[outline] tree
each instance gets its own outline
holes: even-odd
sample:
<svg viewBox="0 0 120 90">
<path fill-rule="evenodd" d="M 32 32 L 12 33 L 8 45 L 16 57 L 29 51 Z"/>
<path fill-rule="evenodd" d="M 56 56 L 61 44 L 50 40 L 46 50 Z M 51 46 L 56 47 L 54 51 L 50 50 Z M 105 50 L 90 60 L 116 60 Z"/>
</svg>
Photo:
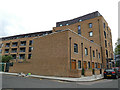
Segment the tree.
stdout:
<svg viewBox="0 0 120 90">
<path fill-rule="evenodd" d="M 116 66 L 119 67 L 120 65 L 120 59 L 119 61 L 120 53 L 120 38 L 118 38 L 117 42 L 115 44 L 115 48 L 114 52 L 116 60 L 119 60 L 117 61 L 116 62 Z"/>
<path fill-rule="evenodd" d="M 115 55 L 120 55 L 120 42 L 119 44 L 120 40 L 120 37 L 115 44 L 115 50 L 114 51 Z"/>
<path fill-rule="evenodd" d="M 12 60 L 13 58 L 11 55 L 5 56 L 6 55 L 2 56 L 2 62 L 6 63 L 11 61 L 9 60 Z"/>
</svg>

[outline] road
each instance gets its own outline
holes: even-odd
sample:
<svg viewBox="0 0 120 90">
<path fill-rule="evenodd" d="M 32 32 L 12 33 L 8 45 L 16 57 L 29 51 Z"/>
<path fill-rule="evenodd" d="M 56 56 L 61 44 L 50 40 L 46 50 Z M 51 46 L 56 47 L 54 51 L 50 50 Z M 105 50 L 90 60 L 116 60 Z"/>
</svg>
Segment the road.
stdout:
<svg viewBox="0 0 120 90">
<path fill-rule="evenodd" d="M 7 75 L 2 75 L 2 88 L 118 88 L 118 80 L 116 79 L 104 79 L 92 82 L 70 82 L 55 80 L 41 79 L 37 78 L 33 78 L 27 77 L 28 78 L 24 77 L 15 76 Z M 120 79 L 119 80 L 120 82 Z"/>
</svg>

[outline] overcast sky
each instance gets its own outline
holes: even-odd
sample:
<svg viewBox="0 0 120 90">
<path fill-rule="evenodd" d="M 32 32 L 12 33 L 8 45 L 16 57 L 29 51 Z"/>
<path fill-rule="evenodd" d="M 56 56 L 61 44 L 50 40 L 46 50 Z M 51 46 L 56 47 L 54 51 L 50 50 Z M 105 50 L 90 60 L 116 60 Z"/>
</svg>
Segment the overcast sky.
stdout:
<svg viewBox="0 0 120 90">
<path fill-rule="evenodd" d="M 108 23 L 112 31 L 113 46 L 117 39 L 118 35 L 118 1 L 120 0 L 0 0 L 0 37 L 15 35 L 20 34 L 36 32 L 51 30 L 52 30 L 52 28 L 56 26 L 56 22 L 63 21 L 71 19 L 87 14 L 95 11 L 99 11 L 103 16 Z"/>
</svg>

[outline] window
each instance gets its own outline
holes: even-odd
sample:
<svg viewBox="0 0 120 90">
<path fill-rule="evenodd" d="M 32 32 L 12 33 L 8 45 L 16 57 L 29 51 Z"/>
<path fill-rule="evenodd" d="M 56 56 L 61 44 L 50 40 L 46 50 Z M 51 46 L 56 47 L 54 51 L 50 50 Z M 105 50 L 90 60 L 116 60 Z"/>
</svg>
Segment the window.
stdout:
<svg viewBox="0 0 120 90">
<path fill-rule="evenodd" d="M 108 27 L 107 25 L 107 29 L 108 31 Z"/>
<path fill-rule="evenodd" d="M 95 68 L 97 68 L 97 63 L 95 63 Z"/>
<path fill-rule="evenodd" d="M 93 36 L 93 32 L 91 32 L 93 31 L 89 32 L 89 36 L 92 37 Z"/>
<path fill-rule="evenodd" d="M 32 55 L 33 54 L 28 54 L 28 59 L 31 59 Z"/>
<path fill-rule="evenodd" d="M 105 23 L 103 24 L 104 26 L 105 29 Z"/>
<path fill-rule="evenodd" d="M 14 54 L 12 55 L 13 59 L 16 59 L 16 54 Z"/>
<path fill-rule="evenodd" d="M 10 47 L 10 43 L 6 43 L 6 47 Z"/>
<path fill-rule="evenodd" d="M 82 61 L 78 60 L 78 69 L 81 69 L 81 62 Z"/>
<path fill-rule="evenodd" d="M 105 47 L 107 47 L 107 41 L 105 39 Z"/>
<path fill-rule="evenodd" d="M 18 52 L 17 51 L 17 48 L 12 48 L 11 52 L 14 53 Z"/>
<path fill-rule="evenodd" d="M 92 23 L 89 23 L 89 28 L 92 28 Z"/>
<path fill-rule="evenodd" d="M 20 52 L 25 52 L 26 48 L 24 47 L 22 48 L 20 48 Z"/>
<path fill-rule="evenodd" d="M 106 50 L 106 55 L 108 59 L 108 50 Z"/>
<path fill-rule="evenodd" d="M 18 42 L 13 42 L 12 45 L 12 47 L 16 47 L 18 44 Z"/>
<path fill-rule="evenodd" d="M 90 68 L 90 62 L 88 62 L 88 68 Z"/>
<path fill-rule="evenodd" d="M 25 59 L 25 54 L 20 54 L 19 57 L 19 59 Z"/>
<path fill-rule="evenodd" d="M 88 50 L 89 49 L 85 48 L 85 53 L 86 57 L 88 54 Z"/>
<path fill-rule="evenodd" d="M 32 45 L 33 44 L 33 40 L 30 40 L 29 43 L 29 45 Z"/>
<path fill-rule="evenodd" d="M 104 30 L 104 35 L 106 39 L 106 32 Z"/>
<path fill-rule="evenodd" d="M 31 52 L 33 48 L 34 47 L 29 47 L 29 52 Z"/>
<path fill-rule="evenodd" d="M 79 22 L 83 21 L 81 20 L 80 18 Z"/>
<path fill-rule="evenodd" d="M 5 53 L 9 53 L 9 49 L 5 49 Z"/>
<path fill-rule="evenodd" d="M 62 24 L 59 25 L 62 26 Z"/>
<path fill-rule="evenodd" d="M 81 26 L 79 24 L 78 29 L 78 34 L 81 35 Z"/>
<path fill-rule="evenodd" d="M 99 60 L 100 58 L 100 52 L 99 54 Z"/>
<path fill-rule="evenodd" d="M 74 52 L 77 53 L 78 53 L 78 45 L 74 43 Z"/>
<path fill-rule="evenodd" d="M 26 46 L 26 41 L 21 41 L 21 45 L 20 43 L 21 46 Z"/>
<path fill-rule="evenodd" d="M 68 23 L 65 25 L 70 25 Z"/>
<path fill-rule="evenodd" d="M 95 41 L 91 40 L 89 41 L 93 42 Z"/>
<path fill-rule="evenodd" d="M 95 51 L 93 49 L 93 57 L 95 57 Z"/>
</svg>

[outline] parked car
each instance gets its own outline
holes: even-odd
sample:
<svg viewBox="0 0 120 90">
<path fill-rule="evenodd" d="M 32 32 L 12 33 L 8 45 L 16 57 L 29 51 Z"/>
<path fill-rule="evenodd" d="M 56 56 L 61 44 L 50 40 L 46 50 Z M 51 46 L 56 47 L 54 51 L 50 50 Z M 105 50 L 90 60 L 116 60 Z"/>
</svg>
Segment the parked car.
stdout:
<svg viewBox="0 0 120 90">
<path fill-rule="evenodd" d="M 116 79 L 120 77 L 120 74 L 119 69 L 113 68 L 111 69 L 105 69 L 104 74 L 104 78 L 116 78 Z"/>
</svg>

